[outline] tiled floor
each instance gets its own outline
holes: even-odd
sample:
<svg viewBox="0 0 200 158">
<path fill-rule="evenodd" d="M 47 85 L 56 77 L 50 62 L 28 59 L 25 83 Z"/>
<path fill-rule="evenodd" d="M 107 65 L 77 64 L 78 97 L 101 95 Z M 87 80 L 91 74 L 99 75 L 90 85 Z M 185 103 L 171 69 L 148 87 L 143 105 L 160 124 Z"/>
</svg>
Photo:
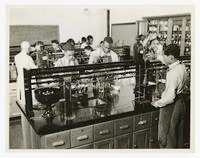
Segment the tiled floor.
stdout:
<svg viewBox="0 0 200 158">
<path fill-rule="evenodd" d="M 22 134 L 22 129 L 21 122 L 19 121 L 11 121 L 9 127 L 9 149 L 24 149 L 23 139 Z"/>
</svg>

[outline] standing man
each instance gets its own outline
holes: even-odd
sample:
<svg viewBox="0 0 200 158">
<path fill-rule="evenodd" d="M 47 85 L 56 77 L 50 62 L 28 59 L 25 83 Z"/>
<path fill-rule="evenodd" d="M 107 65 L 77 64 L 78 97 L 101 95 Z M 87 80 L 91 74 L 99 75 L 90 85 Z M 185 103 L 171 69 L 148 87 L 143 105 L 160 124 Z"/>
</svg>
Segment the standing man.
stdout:
<svg viewBox="0 0 200 158">
<path fill-rule="evenodd" d="M 37 68 L 33 60 L 28 54 L 30 50 L 30 43 L 26 41 L 25 41 L 21 43 L 21 52 L 15 56 L 15 61 L 17 69 L 18 74 L 17 81 L 17 100 L 22 106 L 22 108 L 25 108 L 25 101 L 24 76 L 23 69 L 29 70 L 35 68 Z M 31 130 L 23 113 L 21 113 L 21 121 L 23 137 L 24 145 L 26 149 L 30 149 L 31 147 L 31 138 L 30 133 L 29 131 Z M 32 93 L 33 99 L 33 105 L 35 100 L 34 93 Z"/>
<path fill-rule="evenodd" d="M 110 37 L 105 37 L 103 41 L 103 43 L 102 47 L 99 48 L 91 53 L 89 60 L 89 64 L 92 64 L 106 62 L 118 62 L 119 60 L 117 54 L 111 50 L 113 42 L 112 38 Z"/>
<path fill-rule="evenodd" d="M 18 90 L 17 91 L 17 100 L 22 102 L 22 104 L 25 104 L 25 100 L 24 87 L 24 78 L 23 69 L 27 69 L 26 70 L 37 68 L 37 67 L 34 63 L 33 59 L 28 55 L 30 50 L 30 43 L 26 41 L 25 41 L 21 43 L 21 52 L 15 56 L 15 61 L 17 69 L 18 76 L 17 79 Z"/>
<path fill-rule="evenodd" d="M 158 138 L 160 145 L 161 148 L 182 148 L 184 147 L 183 138 L 184 124 L 185 116 L 186 109 L 183 96 L 184 87 L 186 82 L 187 77 L 186 70 L 185 66 L 181 64 L 180 63 L 178 59 L 180 55 L 180 47 L 174 44 L 169 44 L 164 51 L 163 58 L 165 63 L 169 68 L 166 78 L 166 86 L 161 98 L 161 99 L 153 103 L 152 102 L 153 106 L 158 107 L 160 108 L 160 112 L 158 130 Z"/>
</svg>

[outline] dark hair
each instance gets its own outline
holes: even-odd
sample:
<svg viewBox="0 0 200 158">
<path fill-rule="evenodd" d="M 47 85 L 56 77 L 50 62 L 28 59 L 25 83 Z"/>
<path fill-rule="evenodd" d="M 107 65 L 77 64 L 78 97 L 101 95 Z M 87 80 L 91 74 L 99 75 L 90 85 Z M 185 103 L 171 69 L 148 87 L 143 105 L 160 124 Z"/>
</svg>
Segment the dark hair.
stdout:
<svg viewBox="0 0 200 158">
<path fill-rule="evenodd" d="M 138 41 L 142 39 L 143 37 L 144 39 L 144 35 L 142 34 L 141 34 L 137 36 L 136 39 Z"/>
<path fill-rule="evenodd" d="M 175 57 L 173 58 L 179 59 L 180 55 L 180 47 L 178 45 L 174 44 L 171 44 L 167 45 L 164 49 L 164 54 L 168 56 L 171 55 Z"/>
<path fill-rule="evenodd" d="M 51 43 L 54 43 L 59 44 L 59 41 L 57 40 L 52 40 Z"/>
<path fill-rule="evenodd" d="M 87 38 L 88 42 L 90 39 L 93 39 L 93 36 L 92 35 L 88 35 Z"/>
<path fill-rule="evenodd" d="M 105 37 L 103 41 L 108 43 L 111 44 L 113 43 L 113 39 L 110 37 Z"/>
<path fill-rule="evenodd" d="M 93 51 L 93 48 L 90 46 L 85 46 L 84 50 L 85 49 L 88 50 Z"/>
<path fill-rule="evenodd" d="M 68 39 L 66 43 L 72 43 L 70 44 L 75 45 L 75 41 L 71 38 L 69 39 Z"/>
<path fill-rule="evenodd" d="M 86 42 L 87 41 L 86 37 L 82 37 L 81 40 L 81 42 Z"/>
<path fill-rule="evenodd" d="M 45 44 L 41 41 L 36 41 L 34 45 L 34 46 L 39 45 L 45 46 L 43 45 Z"/>
</svg>

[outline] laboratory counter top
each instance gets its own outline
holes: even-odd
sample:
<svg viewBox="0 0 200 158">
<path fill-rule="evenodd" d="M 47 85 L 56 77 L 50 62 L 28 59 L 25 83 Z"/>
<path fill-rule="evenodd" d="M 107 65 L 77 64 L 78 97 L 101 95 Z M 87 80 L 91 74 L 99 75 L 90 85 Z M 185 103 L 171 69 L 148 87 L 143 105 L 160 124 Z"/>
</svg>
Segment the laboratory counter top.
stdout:
<svg viewBox="0 0 200 158">
<path fill-rule="evenodd" d="M 52 119 L 46 119 L 42 117 L 42 115 L 44 111 L 42 110 L 34 110 L 34 115 L 33 117 L 29 117 L 18 101 L 17 104 L 19 107 L 22 113 L 28 121 L 36 133 L 36 134 L 41 136 L 58 132 L 72 129 L 85 126 L 92 125 L 103 122 L 119 119 L 125 117 L 137 115 L 154 111 L 158 110 L 159 109 L 153 107 L 148 101 L 144 101 L 143 103 L 139 103 L 135 102 L 135 105 L 128 105 L 121 107 L 122 106 L 116 107 L 109 107 L 103 113 L 99 111 L 97 107 L 88 106 L 93 102 L 96 102 L 96 99 L 94 99 L 89 101 L 89 105 L 84 107 L 74 107 L 72 111 L 72 114 L 70 118 L 65 116 L 66 115 L 59 111 L 61 111 L 61 107 L 57 106 L 56 106 L 52 109 L 55 111 L 56 115 L 57 116 Z"/>
</svg>

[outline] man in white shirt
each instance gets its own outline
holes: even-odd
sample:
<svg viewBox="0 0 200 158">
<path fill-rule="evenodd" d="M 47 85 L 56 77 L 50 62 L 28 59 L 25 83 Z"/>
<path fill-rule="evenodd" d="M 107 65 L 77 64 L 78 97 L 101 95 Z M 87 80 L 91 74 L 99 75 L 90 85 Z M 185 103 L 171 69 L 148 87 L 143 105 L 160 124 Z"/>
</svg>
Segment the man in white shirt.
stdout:
<svg viewBox="0 0 200 158">
<path fill-rule="evenodd" d="M 28 54 L 30 50 L 30 43 L 26 41 L 25 41 L 21 43 L 21 52 L 15 56 L 15 61 L 17 69 L 18 74 L 17 81 L 18 88 L 17 93 L 17 99 L 19 102 L 20 100 L 22 104 L 25 104 L 25 100 L 24 87 L 24 76 L 23 69 L 27 69 L 26 70 L 37 68 L 37 67 L 34 62 L 32 58 Z"/>
<path fill-rule="evenodd" d="M 183 96 L 183 92 L 187 78 L 187 75 L 185 66 L 181 64 L 180 63 L 178 59 L 180 54 L 180 47 L 174 44 L 171 44 L 166 47 L 164 51 L 163 58 L 165 63 L 169 68 L 166 78 L 166 86 L 161 98 L 161 99 L 152 104 L 156 107 L 160 107 L 160 112 L 158 130 L 158 139 L 162 148 L 183 148 L 183 135 L 184 127 L 185 115 L 186 109 Z"/>
<path fill-rule="evenodd" d="M 111 49 L 113 42 L 112 38 L 110 37 L 105 37 L 103 43 L 103 44 L 101 48 L 99 48 L 91 53 L 89 60 L 89 64 L 92 64 L 104 62 L 104 63 L 107 62 L 118 62 L 119 60 L 117 54 L 111 50 Z"/>
</svg>

